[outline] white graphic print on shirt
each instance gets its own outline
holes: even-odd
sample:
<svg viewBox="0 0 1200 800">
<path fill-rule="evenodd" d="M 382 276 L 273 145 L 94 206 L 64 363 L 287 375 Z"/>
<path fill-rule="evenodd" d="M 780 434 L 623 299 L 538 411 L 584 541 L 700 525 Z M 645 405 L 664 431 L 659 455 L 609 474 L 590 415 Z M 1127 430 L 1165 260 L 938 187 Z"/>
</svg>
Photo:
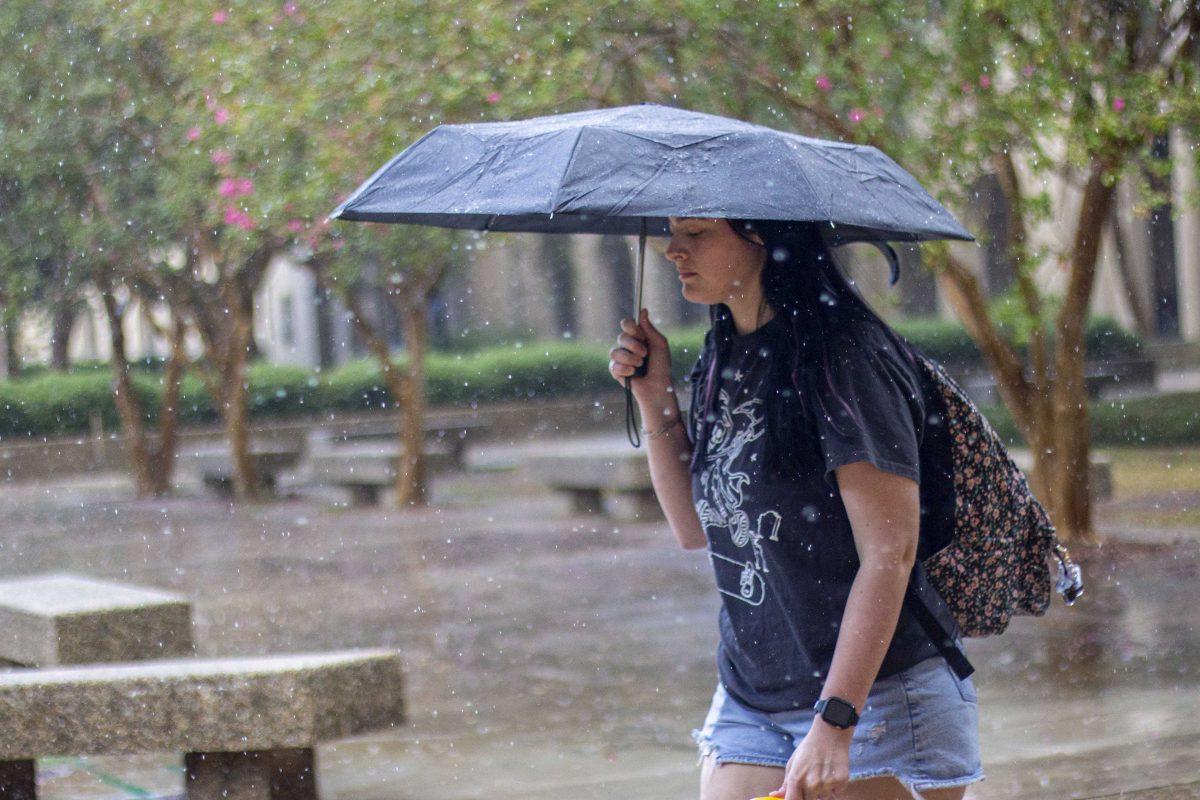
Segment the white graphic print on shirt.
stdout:
<svg viewBox="0 0 1200 800">
<path fill-rule="evenodd" d="M 739 561 L 709 550 L 710 557 L 740 568 L 739 583 L 736 593 L 721 586 L 719 576 L 726 570 L 717 569 L 719 591 L 751 605 L 761 605 L 765 598 L 766 584 L 763 574 L 769 571 L 764 559 L 761 542 L 765 537 L 777 542 L 782 515 L 771 509 L 760 514 L 755 528 L 751 527 L 748 516 L 742 509 L 743 489 L 750 480 L 748 473 L 734 471 L 733 466 L 740 456 L 745 445 L 762 437 L 765 431 L 761 397 L 748 400 L 731 409 L 730 397 L 722 388 L 719 395 L 720 418 L 713 423 L 700 481 L 705 490 L 702 498 L 696 505 L 699 520 L 712 540 L 712 531 L 725 529 L 738 549 L 751 546 L 752 558 L 746 561 Z"/>
</svg>

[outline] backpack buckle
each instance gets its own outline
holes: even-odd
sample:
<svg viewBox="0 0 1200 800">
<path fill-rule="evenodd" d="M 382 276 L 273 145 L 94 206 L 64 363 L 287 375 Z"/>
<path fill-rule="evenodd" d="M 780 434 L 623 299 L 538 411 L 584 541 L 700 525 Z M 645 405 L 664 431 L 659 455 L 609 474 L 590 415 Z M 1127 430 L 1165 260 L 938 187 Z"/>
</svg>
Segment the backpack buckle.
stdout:
<svg viewBox="0 0 1200 800">
<path fill-rule="evenodd" d="M 1065 603 L 1069 606 L 1074 604 L 1078 597 L 1082 595 L 1084 588 L 1081 571 L 1078 565 L 1073 562 L 1067 549 L 1062 545 L 1056 543 L 1054 549 L 1055 554 L 1059 562 L 1059 576 L 1057 580 L 1055 590 L 1062 596 Z"/>
</svg>

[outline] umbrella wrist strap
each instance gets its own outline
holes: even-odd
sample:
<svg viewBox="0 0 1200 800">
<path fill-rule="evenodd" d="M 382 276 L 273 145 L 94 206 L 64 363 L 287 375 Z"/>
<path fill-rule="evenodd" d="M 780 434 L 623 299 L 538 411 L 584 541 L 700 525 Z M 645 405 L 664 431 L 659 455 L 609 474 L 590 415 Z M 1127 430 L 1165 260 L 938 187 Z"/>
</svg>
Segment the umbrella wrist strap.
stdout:
<svg viewBox="0 0 1200 800">
<path fill-rule="evenodd" d="M 631 385 L 631 379 L 626 376 L 625 385 L 626 423 L 627 435 L 632 446 L 636 448 L 640 446 L 640 432 L 638 423 L 636 419 L 634 398 L 633 400 Z"/>
</svg>

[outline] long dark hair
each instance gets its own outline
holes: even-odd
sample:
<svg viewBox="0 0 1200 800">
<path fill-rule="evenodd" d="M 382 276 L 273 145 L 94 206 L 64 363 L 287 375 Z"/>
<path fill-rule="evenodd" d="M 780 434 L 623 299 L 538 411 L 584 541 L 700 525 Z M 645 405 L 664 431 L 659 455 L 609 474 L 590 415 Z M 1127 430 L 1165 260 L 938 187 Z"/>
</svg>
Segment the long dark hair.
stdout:
<svg viewBox="0 0 1200 800">
<path fill-rule="evenodd" d="M 789 358 L 772 358 L 774 392 L 765 401 L 767 440 L 765 469 L 776 480 L 798 475 L 817 455 L 809 422 L 817 413 L 836 419 L 818 398 L 826 394 L 812 391 L 813 381 L 823 381 L 832 395 L 849 413 L 853 424 L 860 423 L 853 406 L 838 395 L 831 379 L 831 356 L 829 344 L 834 336 L 848 336 L 864 346 L 865 325 L 878 327 L 903 356 L 911 358 L 908 344 L 875 313 L 846 278 L 816 224 L 784 221 L 728 219 L 728 223 L 741 238 L 758 246 L 749 236 L 757 232 L 767 253 L 760 279 L 766 301 L 778 315 L 785 315 Z M 736 331 L 728 305 L 720 303 L 709 306 L 711 328 L 701 355 L 700 376 L 691 402 L 701 404 L 691 468 L 694 472 L 703 464 L 709 433 L 716 414 L 714 386 Z"/>
</svg>

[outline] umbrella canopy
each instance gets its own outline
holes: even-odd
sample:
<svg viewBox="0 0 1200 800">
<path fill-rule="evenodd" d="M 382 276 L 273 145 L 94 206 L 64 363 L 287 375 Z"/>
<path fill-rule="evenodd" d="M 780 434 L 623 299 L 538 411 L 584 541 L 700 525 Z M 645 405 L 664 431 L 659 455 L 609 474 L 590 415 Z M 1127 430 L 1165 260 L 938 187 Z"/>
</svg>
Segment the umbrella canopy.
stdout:
<svg viewBox="0 0 1200 800">
<path fill-rule="evenodd" d="M 722 117 L 652 103 L 511 121 L 438 126 L 377 171 L 330 215 L 336 219 L 417 224 L 463 229 L 551 233 L 603 233 L 669 236 L 667 217 L 739 218 L 825 222 L 830 243 L 974 238 L 904 170 L 877 148 L 812 138 Z"/>
<path fill-rule="evenodd" d="M 816 223 L 830 245 L 869 241 L 882 249 L 891 264 L 893 284 L 899 276 L 899 260 L 887 242 L 974 238 L 902 168 L 876 148 L 806 137 L 732 119 L 652 103 L 511 121 L 438 126 L 379 169 L 330 214 L 335 219 L 513 232 L 639 234 L 633 318 L 641 318 L 646 236 L 670 236 L 668 217 L 765 219 Z M 626 382 L 627 426 L 632 444 L 638 446 L 629 378 Z M 633 376 L 645 375 L 645 361 Z"/>
</svg>

